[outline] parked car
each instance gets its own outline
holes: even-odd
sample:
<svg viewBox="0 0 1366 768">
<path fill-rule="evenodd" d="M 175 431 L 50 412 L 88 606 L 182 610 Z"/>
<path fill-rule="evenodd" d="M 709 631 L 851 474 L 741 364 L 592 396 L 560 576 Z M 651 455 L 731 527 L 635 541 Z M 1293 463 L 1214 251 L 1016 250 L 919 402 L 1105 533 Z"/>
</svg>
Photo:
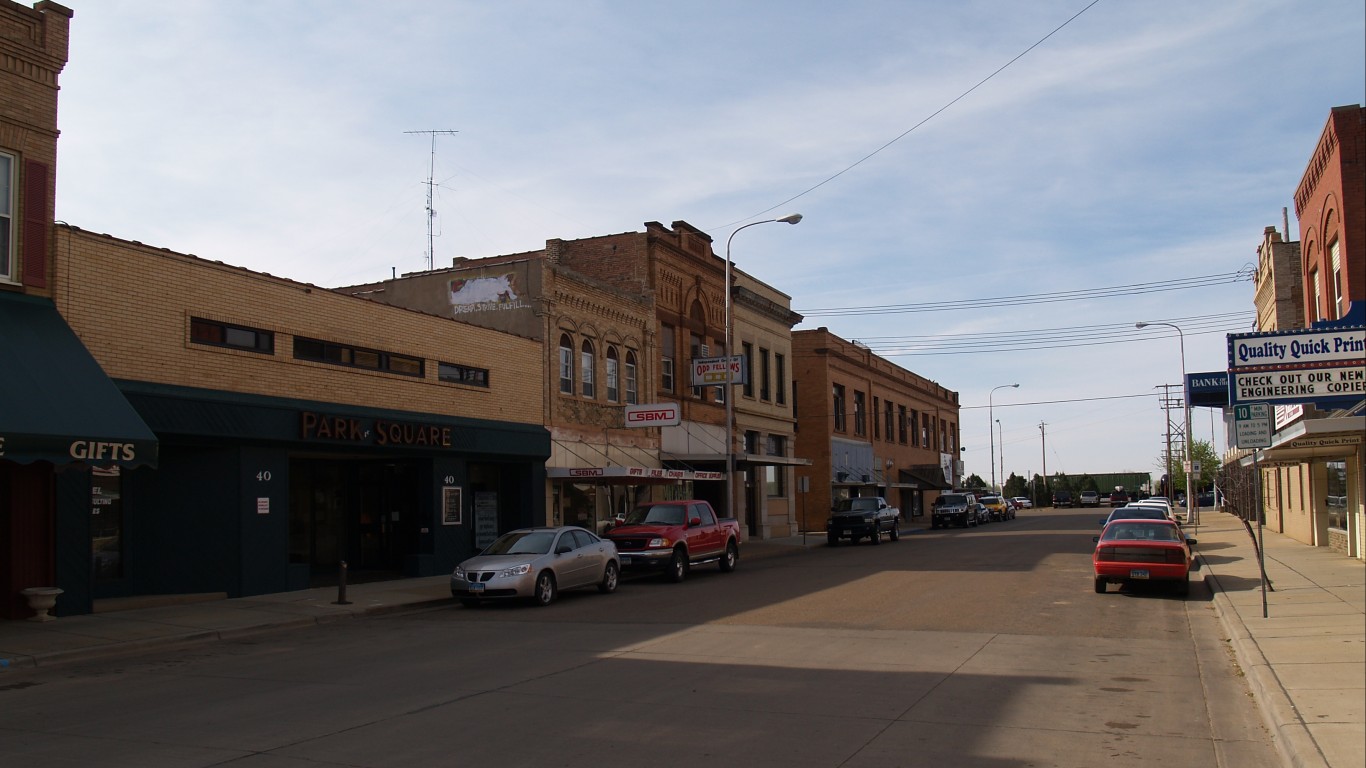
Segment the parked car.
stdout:
<svg viewBox="0 0 1366 768">
<path fill-rule="evenodd" d="M 1189 590 L 1189 574 L 1194 562 L 1192 547 L 1197 543 L 1195 539 L 1187 537 L 1174 522 L 1163 520 L 1120 519 L 1109 523 L 1095 541 L 1096 545 L 1093 555 L 1094 592 L 1105 593 L 1108 583 L 1170 582 L 1183 597 Z"/>
<path fill-rule="evenodd" d="M 1027 497 L 1020 497 L 1012 497 L 1012 500 L 1017 504 L 1018 508 L 1025 509 L 1033 509 L 1033 501 Z"/>
<path fill-rule="evenodd" d="M 990 512 L 984 504 L 980 500 L 975 503 L 976 520 L 976 524 L 981 525 L 991 522 Z"/>
<path fill-rule="evenodd" d="M 965 527 L 977 525 L 977 502 L 974 494 L 962 492 L 943 493 L 934 500 L 931 511 L 931 529 L 950 526 Z"/>
<path fill-rule="evenodd" d="M 1161 510 L 1167 519 L 1180 522 L 1170 504 L 1166 499 L 1158 497 L 1150 497 L 1150 498 L 1134 502 L 1126 506 L 1139 506 L 1157 508 Z"/>
<path fill-rule="evenodd" d="M 980 501 L 986 507 L 989 521 L 1002 521 L 1013 518 L 1015 513 L 1003 496 L 989 495 L 981 497 Z"/>
<path fill-rule="evenodd" d="M 1160 507 L 1153 505 L 1127 505 L 1123 507 L 1113 509 L 1107 517 L 1098 521 L 1102 527 L 1116 520 L 1129 519 L 1172 520 Z"/>
<path fill-rule="evenodd" d="M 1130 502 L 1130 496 L 1125 490 L 1116 490 L 1111 493 L 1109 498 L 1111 507 L 1117 507 L 1122 506 Z"/>
<path fill-rule="evenodd" d="M 1053 491 L 1052 500 L 1052 506 L 1056 508 L 1059 507 L 1072 507 L 1074 503 L 1072 495 L 1070 491 L 1062 490 Z"/>
<path fill-rule="evenodd" d="M 669 581 L 682 582 L 692 566 L 717 562 L 722 572 L 729 573 L 736 568 L 739 557 L 740 537 L 738 521 L 732 517 L 722 518 L 717 516 L 709 502 L 702 500 L 658 501 L 639 505 L 626 514 L 622 520 L 604 534 L 616 545 L 623 566 L 628 568 L 661 569 Z"/>
<path fill-rule="evenodd" d="M 578 526 L 521 528 L 504 534 L 478 554 L 460 563 L 453 571 L 450 581 L 451 595 L 470 608 L 485 599 L 510 598 L 531 598 L 536 605 L 545 606 L 553 602 L 561 590 L 593 586 L 606 595 L 617 590 L 621 563 L 614 544 Z"/>
<path fill-rule="evenodd" d="M 1095 491 L 1082 491 L 1079 496 L 1078 501 L 1079 506 L 1084 507 L 1097 507 L 1099 504 L 1099 494 Z"/>
<path fill-rule="evenodd" d="M 829 546 L 836 546 L 841 538 L 848 538 L 851 543 L 857 543 L 860 538 L 867 537 L 872 544 L 879 544 L 885 532 L 893 542 L 898 540 L 901 513 L 899 509 L 888 504 L 883 497 L 859 497 L 838 500 L 827 521 L 827 542 Z"/>
</svg>

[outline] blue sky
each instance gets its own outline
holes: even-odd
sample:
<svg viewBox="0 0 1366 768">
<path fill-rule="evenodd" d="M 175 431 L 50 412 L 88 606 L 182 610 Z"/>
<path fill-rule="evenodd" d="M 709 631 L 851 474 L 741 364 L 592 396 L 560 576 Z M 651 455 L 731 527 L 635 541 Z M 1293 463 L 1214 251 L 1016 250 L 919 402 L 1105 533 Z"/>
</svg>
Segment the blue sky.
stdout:
<svg viewBox="0 0 1366 768">
<path fill-rule="evenodd" d="M 1225 333 L 1252 330 L 1252 283 L 1229 278 L 1190 288 L 1087 297 L 1098 289 L 1234 274 L 1253 265 L 1264 227 L 1280 225 L 1293 194 L 1332 107 L 1366 100 L 1366 13 L 1360 0 L 1226 1 L 1151 0 L 679 2 L 611 0 L 560 2 L 74 0 L 70 60 L 61 80 L 57 218 L 83 228 L 323 286 L 353 284 L 426 268 L 430 138 L 410 131 L 455 130 L 435 143 L 435 262 L 539 249 L 545 241 L 641 230 L 645 221 L 686 221 L 712 233 L 718 253 L 739 224 L 801 211 L 802 224 L 756 226 L 736 236 L 731 250 L 737 266 L 791 295 L 796 311 L 948 303 L 937 311 L 813 314 L 799 328 L 825 327 L 961 394 L 965 470 L 989 477 L 988 400 L 1007 474 L 1039 472 L 1046 452 L 1048 472 L 1155 471 L 1166 425 L 1155 386 L 1180 382 L 1179 344 L 1170 328 L 1132 329 L 1139 320 L 1181 324 L 1189 372 L 1225 369 Z M 948 354 L 907 354 L 911 337 L 949 345 Z M 1211 415 L 1195 411 L 1195 438 L 1211 439 Z M 1005 300 L 1040 293 L 1067 301 Z"/>
</svg>

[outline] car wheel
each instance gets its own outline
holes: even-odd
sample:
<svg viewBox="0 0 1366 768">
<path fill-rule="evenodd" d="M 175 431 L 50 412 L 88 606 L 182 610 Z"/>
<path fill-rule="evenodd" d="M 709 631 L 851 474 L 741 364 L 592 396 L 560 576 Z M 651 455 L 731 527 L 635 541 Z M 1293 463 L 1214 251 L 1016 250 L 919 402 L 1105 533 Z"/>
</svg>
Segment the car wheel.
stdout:
<svg viewBox="0 0 1366 768">
<path fill-rule="evenodd" d="M 1182 581 L 1177 584 L 1176 593 L 1180 596 L 1185 597 L 1189 595 L 1190 586 L 1189 573 L 1187 573 Z"/>
<path fill-rule="evenodd" d="M 1107 588 L 1107 582 L 1103 579 L 1098 577 L 1094 579 L 1094 588 L 1096 593 L 1105 593 Z"/>
<path fill-rule="evenodd" d="M 894 525 L 890 531 L 890 539 L 894 542 L 899 540 L 900 536 L 899 525 Z"/>
<path fill-rule="evenodd" d="M 598 585 L 598 592 L 605 594 L 610 594 L 616 591 L 619 581 L 619 568 L 615 562 L 609 561 L 605 567 L 603 579 Z"/>
<path fill-rule="evenodd" d="M 478 608 L 481 602 L 475 598 L 460 598 L 460 604 L 467 608 Z"/>
<path fill-rule="evenodd" d="M 557 591 L 555 579 L 553 573 L 547 570 L 540 573 L 537 578 L 535 585 L 534 596 L 534 602 L 539 606 L 547 606 L 555 600 Z"/>
<path fill-rule="evenodd" d="M 875 526 L 869 538 L 871 544 L 876 545 L 880 544 L 882 539 L 881 531 Z"/>
<path fill-rule="evenodd" d="M 725 553 L 720 561 L 720 571 L 728 573 L 734 571 L 737 565 L 739 555 L 737 545 L 733 542 L 729 542 L 726 547 Z"/>
<path fill-rule="evenodd" d="M 674 550 L 666 571 L 666 578 L 670 581 L 676 583 L 682 582 L 685 578 L 687 574 L 688 566 L 687 558 L 683 549 L 679 548 Z"/>
</svg>

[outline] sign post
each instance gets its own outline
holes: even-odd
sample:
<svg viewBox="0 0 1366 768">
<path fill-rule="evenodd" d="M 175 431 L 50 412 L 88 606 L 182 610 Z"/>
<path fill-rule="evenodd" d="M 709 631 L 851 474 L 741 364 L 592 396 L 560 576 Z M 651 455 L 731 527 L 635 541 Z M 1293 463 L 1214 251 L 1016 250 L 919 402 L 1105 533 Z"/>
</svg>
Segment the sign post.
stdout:
<svg viewBox="0 0 1366 768">
<path fill-rule="evenodd" d="M 1258 557 L 1262 594 L 1263 618 L 1268 617 L 1268 610 L 1266 590 L 1267 582 L 1265 569 L 1263 517 L 1259 460 L 1260 449 L 1271 447 L 1272 427 L 1272 407 L 1268 402 L 1239 404 L 1234 407 L 1235 417 L 1235 436 L 1237 447 L 1244 449 L 1253 449 L 1254 489 L 1254 513 L 1257 519 Z"/>
</svg>

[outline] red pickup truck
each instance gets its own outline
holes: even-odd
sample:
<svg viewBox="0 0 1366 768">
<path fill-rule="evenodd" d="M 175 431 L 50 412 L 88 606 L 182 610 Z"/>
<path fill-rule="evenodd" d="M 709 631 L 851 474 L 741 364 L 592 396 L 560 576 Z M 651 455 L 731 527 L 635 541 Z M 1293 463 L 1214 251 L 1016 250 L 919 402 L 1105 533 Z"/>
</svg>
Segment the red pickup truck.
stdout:
<svg viewBox="0 0 1366 768">
<path fill-rule="evenodd" d="M 636 507 L 604 534 L 616 545 L 623 568 L 663 568 L 665 577 L 674 582 L 682 582 L 692 566 L 718 561 L 721 572 L 733 572 L 738 561 L 740 541 L 738 520 L 731 518 L 718 518 L 708 502 L 701 500 L 678 500 L 647 503 Z"/>
</svg>

